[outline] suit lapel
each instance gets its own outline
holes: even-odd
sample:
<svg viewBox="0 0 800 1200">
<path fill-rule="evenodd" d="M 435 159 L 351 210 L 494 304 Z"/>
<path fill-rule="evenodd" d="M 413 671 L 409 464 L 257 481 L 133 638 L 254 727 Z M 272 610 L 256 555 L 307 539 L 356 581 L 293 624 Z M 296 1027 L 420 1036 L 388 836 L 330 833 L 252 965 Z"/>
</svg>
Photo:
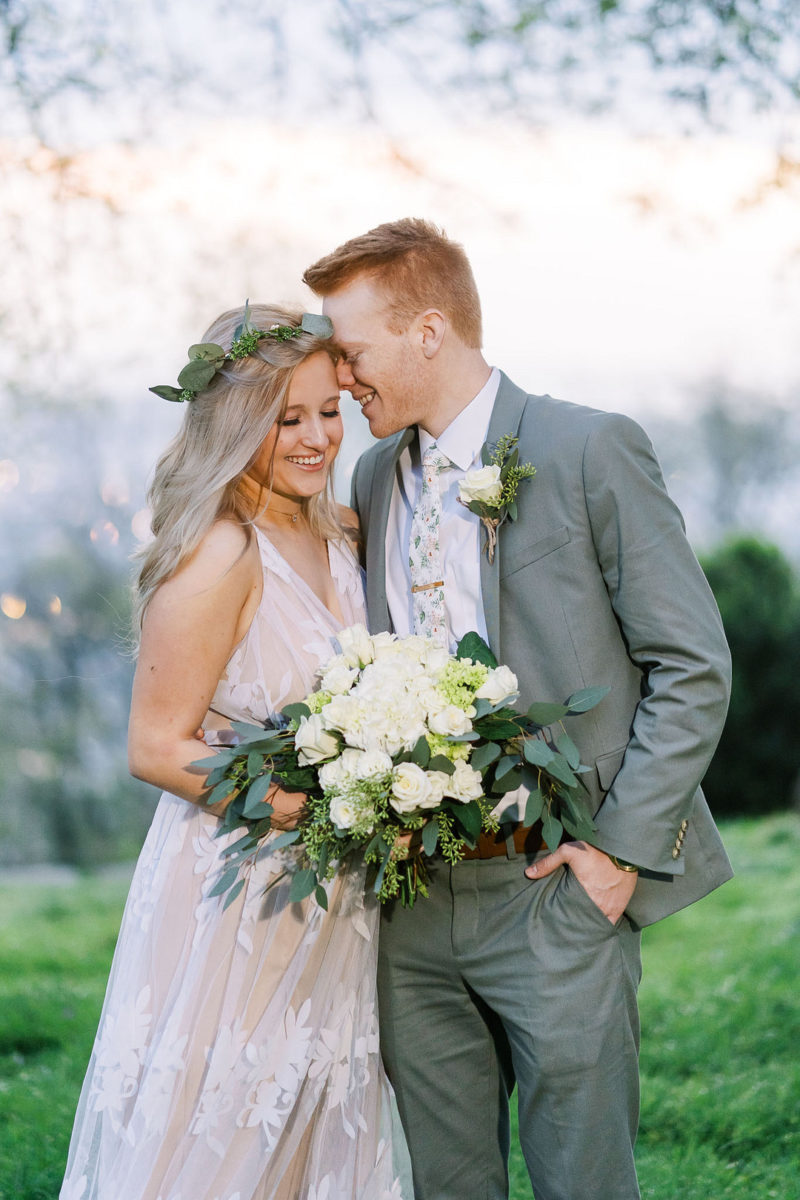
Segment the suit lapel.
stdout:
<svg viewBox="0 0 800 1200">
<path fill-rule="evenodd" d="M 498 661 L 502 661 L 500 646 L 500 608 L 499 583 L 503 541 L 501 527 L 493 563 L 489 564 L 486 553 L 481 548 L 480 574 L 482 600 L 489 644 Z M 527 398 L 525 393 L 515 385 L 501 371 L 501 379 L 488 430 L 487 441 L 492 444 L 505 434 L 517 435 Z M 481 529 L 481 547 L 486 538 Z"/>
<path fill-rule="evenodd" d="M 409 428 L 389 439 L 375 456 L 373 480 L 370 492 L 370 506 L 366 553 L 367 597 L 371 632 L 377 632 L 391 629 L 386 588 L 386 558 L 385 554 L 386 534 L 398 458 L 415 437 L 415 428 Z"/>
</svg>

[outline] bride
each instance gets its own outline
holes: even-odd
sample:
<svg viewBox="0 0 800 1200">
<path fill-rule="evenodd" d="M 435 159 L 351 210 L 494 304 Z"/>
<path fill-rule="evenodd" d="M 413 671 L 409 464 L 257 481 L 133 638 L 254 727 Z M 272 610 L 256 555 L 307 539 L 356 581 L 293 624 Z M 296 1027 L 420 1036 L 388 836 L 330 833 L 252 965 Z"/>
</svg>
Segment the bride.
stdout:
<svg viewBox="0 0 800 1200">
<path fill-rule="evenodd" d="M 378 908 L 364 896 L 362 872 L 343 869 L 328 885 L 328 912 L 311 900 L 290 904 L 284 870 L 298 852 L 294 847 L 259 854 L 239 895 L 225 910 L 225 897 L 212 895 L 226 848 L 241 832 L 214 837 L 226 800 L 209 809 L 195 730 L 202 726 L 209 746 L 230 740 L 230 719 L 263 722 L 313 689 L 316 669 L 333 653 L 338 629 L 365 620 L 360 570 L 353 552 L 355 515 L 332 501 L 332 466 L 343 435 L 328 319 L 257 305 L 225 313 L 212 324 L 174 388 L 157 388 L 158 394 L 187 401 L 183 427 L 158 464 L 150 493 L 154 538 L 143 552 L 135 599 L 141 638 L 128 734 L 131 772 L 164 789 L 133 878 L 96 1039 L 78 1108 L 60 1200 L 386 1200 L 402 1195 L 398 1175 L 409 1169 L 379 1054 L 375 992 Z M 291 829 L 302 809 L 304 795 L 273 789 L 274 827 Z"/>
</svg>

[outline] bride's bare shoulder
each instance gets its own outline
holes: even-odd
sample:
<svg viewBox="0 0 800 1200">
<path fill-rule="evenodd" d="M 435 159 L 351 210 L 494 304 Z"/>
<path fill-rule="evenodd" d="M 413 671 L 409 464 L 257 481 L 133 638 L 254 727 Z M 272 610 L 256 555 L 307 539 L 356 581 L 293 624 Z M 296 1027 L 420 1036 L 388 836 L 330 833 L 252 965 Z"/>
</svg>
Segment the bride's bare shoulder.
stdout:
<svg viewBox="0 0 800 1200">
<path fill-rule="evenodd" d="M 206 588 L 213 588 L 219 583 L 226 583 L 234 588 L 246 585 L 258 561 L 258 553 L 254 535 L 251 530 L 232 520 L 222 519 L 215 522 L 203 536 L 194 552 L 184 561 L 172 577 L 163 586 L 177 593 L 187 589 L 191 591 L 199 584 Z"/>
</svg>

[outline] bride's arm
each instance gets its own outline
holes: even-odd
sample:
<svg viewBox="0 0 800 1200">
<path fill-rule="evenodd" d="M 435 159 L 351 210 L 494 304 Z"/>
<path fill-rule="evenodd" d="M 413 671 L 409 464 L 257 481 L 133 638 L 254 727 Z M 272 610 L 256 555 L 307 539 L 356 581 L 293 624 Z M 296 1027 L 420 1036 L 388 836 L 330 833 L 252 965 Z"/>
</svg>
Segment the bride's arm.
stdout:
<svg viewBox="0 0 800 1200">
<path fill-rule="evenodd" d="M 201 806 L 208 791 L 202 771 L 190 764 L 206 756 L 196 736 L 232 651 L 246 631 L 260 599 L 261 572 L 256 543 L 249 543 L 242 528 L 223 520 L 211 529 L 191 559 L 155 593 L 146 612 L 133 687 L 128 742 L 129 769 L 136 777 Z M 304 799 L 303 793 L 287 793 L 278 789 L 268 798 L 276 810 L 276 827 L 296 819 Z M 220 816 L 229 802 L 224 800 L 208 810 Z"/>
</svg>

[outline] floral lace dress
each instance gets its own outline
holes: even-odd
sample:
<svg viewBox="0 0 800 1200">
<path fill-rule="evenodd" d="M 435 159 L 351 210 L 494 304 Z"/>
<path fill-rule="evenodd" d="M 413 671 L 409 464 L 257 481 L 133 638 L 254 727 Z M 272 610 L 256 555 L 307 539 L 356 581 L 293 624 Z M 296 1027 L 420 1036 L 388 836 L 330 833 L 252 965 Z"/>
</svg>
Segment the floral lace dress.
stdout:
<svg viewBox="0 0 800 1200">
<path fill-rule="evenodd" d="M 135 871 L 122 923 L 99 1028 L 78 1108 L 61 1200 L 387 1200 L 407 1196 L 408 1160 L 379 1054 L 375 987 L 378 911 L 372 896 L 364 899 L 362 870 L 342 870 L 327 886 L 330 908 L 326 914 L 313 900 L 290 904 L 286 879 L 264 890 L 298 852 L 295 847 L 259 855 L 245 888 L 225 912 L 224 898 L 209 896 L 219 873 L 222 851 L 239 833 L 215 839 L 216 819 L 198 807 L 166 793 L 161 798 Z M 260 721 L 312 690 L 317 667 L 332 653 L 339 622 L 259 531 L 264 577 L 263 597 L 249 632 L 233 652 L 211 707 L 235 719 Z M 345 547 L 329 543 L 329 561 L 345 625 L 365 620 L 359 566 Z"/>
</svg>

